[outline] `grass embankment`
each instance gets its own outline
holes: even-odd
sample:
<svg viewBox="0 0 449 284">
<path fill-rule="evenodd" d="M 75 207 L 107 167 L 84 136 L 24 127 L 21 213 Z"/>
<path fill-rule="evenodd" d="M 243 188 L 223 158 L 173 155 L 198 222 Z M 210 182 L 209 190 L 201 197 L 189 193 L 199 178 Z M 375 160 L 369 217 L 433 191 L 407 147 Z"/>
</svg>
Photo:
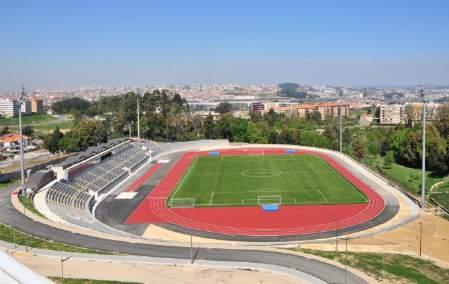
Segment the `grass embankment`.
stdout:
<svg viewBox="0 0 449 284">
<path fill-rule="evenodd" d="M 440 186 L 437 187 L 435 191 L 431 193 L 432 198 L 442 206 L 448 210 L 449 210 L 449 181 L 446 182 Z M 449 219 L 449 218 L 446 214 L 446 219 Z"/>
<path fill-rule="evenodd" d="M 346 260 L 344 252 L 332 252 L 303 249 L 296 249 L 306 253 L 320 256 L 329 259 L 334 260 L 359 270 L 380 281 L 385 281 L 391 283 L 415 283 L 424 284 L 449 283 L 449 269 L 442 268 L 430 261 L 404 255 L 394 254 L 371 253 L 353 252 L 348 252 Z"/>
<path fill-rule="evenodd" d="M 363 160 L 363 162 L 372 168 L 381 173 L 385 176 L 398 184 L 410 193 L 415 195 L 419 195 L 421 190 L 422 177 L 421 170 L 412 168 L 405 167 L 398 164 L 394 163 L 389 167 L 384 167 L 383 158 L 378 156 L 376 157 L 370 157 Z M 445 177 L 435 177 L 431 175 L 431 172 L 427 172 L 426 177 L 426 187 L 428 190 L 436 183 L 442 181 Z"/>
<path fill-rule="evenodd" d="M 81 279 L 68 278 L 64 278 L 64 281 L 61 280 L 61 278 L 55 277 L 50 277 L 51 280 L 56 283 L 73 284 L 126 284 L 139 284 L 136 282 L 127 282 L 115 281 L 101 280 Z"/>
<path fill-rule="evenodd" d="M 111 254 L 113 253 L 80 247 L 77 247 L 55 242 L 50 240 L 46 240 L 28 235 L 16 230 L 14 230 L 10 227 L 0 223 L 0 240 L 11 243 L 15 243 L 19 246 L 27 246 L 31 248 L 36 248 L 52 250 L 70 252 L 80 253 L 103 254 Z"/>
<path fill-rule="evenodd" d="M 73 124 L 72 120 L 64 119 L 60 119 L 50 115 L 46 114 L 34 114 L 36 115 L 22 116 L 22 126 L 32 126 L 34 130 L 43 132 L 47 132 L 53 130 L 57 125 L 61 129 L 66 129 L 71 128 Z M 15 131 L 18 129 L 18 117 L 14 117 L 10 118 L 4 118 L 0 119 L 0 127 L 4 127 L 7 126 L 10 130 Z"/>
<path fill-rule="evenodd" d="M 40 213 L 34 206 L 34 205 L 33 201 L 31 197 L 19 196 L 19 199 L 23 206 L 30 211 L 35 214 L 43 218 L 45 218 L 45 216 Z"/>
</svg>

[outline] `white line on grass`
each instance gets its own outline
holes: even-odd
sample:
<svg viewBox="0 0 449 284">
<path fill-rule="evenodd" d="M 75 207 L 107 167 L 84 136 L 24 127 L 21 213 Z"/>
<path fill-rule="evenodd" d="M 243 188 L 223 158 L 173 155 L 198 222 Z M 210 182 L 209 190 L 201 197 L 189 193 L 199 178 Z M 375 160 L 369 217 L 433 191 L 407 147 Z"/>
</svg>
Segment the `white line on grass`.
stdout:
<svg viewBox="0 0 449 284">
<path fill-rule="evenodd" d="M 316 190 L 319 192 L 326 202 L 329 202 L 327 198 L 325 196 L 321 191 L 322 190 Z"/>
<path fill-rule="evenodd" d="M 209 204 L 212 204 L 213 199 L 214 195 L 215 192 L 212 192 L 210 199 Z"/>
<path fill-rule="evenodd" d="M 186 180 L 190 173 L 192 168 L 193 168 L 196 163 L 198 159 L 196 157 L 194 161 L 192 164 L 189 168 L 186 175 L 183 178 L 177 187 L 171 198 L 171 199 L 175 198 L 176 195 L 179 190 L 182 186 L 185 180 Z"/>
</svg>

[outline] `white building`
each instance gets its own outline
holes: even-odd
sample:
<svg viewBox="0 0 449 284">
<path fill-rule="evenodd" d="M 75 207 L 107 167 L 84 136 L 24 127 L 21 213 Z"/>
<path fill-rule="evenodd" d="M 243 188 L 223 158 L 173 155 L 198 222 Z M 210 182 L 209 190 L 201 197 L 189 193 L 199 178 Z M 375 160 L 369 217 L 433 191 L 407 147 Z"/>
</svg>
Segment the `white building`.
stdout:
<svg viewBox="0 0 449 284">
<path fill-rule="evenodd" d="M 390 105 L 380 105 L 380 124 L 389 125 L 395 125 L 399 124 L 404 123 L 404 105 L 394 104 Z"/>
<path fill-rule="evenodd" d="M 13 117 L 18 115 L 19 111 L 19 105 L 17 100 L 9 99 L 3 99 L 5 100 L 0 100 L 0 115 L 4 116 L 5 117 Z"/>
<path fill-rule="evenodd" d="M 32 106 L 31 101 L 27 100 L 25 101 L 24 102 L 21 107 L 22 114 L 27 115 L 31 114 L 32 112 Z"/>
</svg>

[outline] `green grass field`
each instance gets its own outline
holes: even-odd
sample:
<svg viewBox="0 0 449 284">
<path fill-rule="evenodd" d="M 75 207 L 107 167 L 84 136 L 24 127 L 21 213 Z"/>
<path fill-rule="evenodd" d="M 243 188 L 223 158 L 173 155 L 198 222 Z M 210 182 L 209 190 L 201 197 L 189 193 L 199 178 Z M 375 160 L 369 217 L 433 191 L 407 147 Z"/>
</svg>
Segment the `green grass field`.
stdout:
<svg viewBox="0 0 449 284">
<path fill-rule="evenodd" d="M 326 204 L 363 203 L 367 202 L 367 198 L 333 168 L 316 155 L 271 155 L 267 156 L 256 155 L 254 156 L 226 156 L 216 157 L 206 156 L 196 158 L 181 180 L 173 191 L 168 201 L 168 206 L 175 207 L 184 207 L 194 199 L 194 207 L 237 206 L 256 206 L 262 204 L 279 203 L 284 205 L 305 204 Z"/>
<path fill-rule="evenodd" d="M 73 127 L 73 121 L 69 119 L 65 119 L 63 120 L 47 114 L 35 114 L 33 115 L 23 116 L 22 121 L 23 126 L 31 126 L 35 131 L 42 132 L 48 132 L 53 130 L 57 125 L 61 129 L 68 129 Z M 11 131 L 17 131 L 18 127 L 18 117 L 11 118 L 0 118 L 0 129 L 6 126 L 10 128 Z"/>
</svg>

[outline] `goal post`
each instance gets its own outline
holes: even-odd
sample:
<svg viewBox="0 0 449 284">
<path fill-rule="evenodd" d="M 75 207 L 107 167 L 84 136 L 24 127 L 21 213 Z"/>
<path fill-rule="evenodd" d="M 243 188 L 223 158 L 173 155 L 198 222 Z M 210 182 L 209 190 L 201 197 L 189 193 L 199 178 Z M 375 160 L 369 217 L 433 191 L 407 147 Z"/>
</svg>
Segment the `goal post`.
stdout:
<svg viewBox="0 0 449 284">
<path fill-rule="evenodd" d="M 195 198 L 174 198 L 169 201 L 169 206 L 172 208 L 194 208 L 195 206 Z"/>
<path fill-rule="evenodd" d="M 262 206 L 265 205 L 281 205 L 282 203 L 282 195 L 261 195 L 257 196 L 257 204 Z"/>
</svg>

